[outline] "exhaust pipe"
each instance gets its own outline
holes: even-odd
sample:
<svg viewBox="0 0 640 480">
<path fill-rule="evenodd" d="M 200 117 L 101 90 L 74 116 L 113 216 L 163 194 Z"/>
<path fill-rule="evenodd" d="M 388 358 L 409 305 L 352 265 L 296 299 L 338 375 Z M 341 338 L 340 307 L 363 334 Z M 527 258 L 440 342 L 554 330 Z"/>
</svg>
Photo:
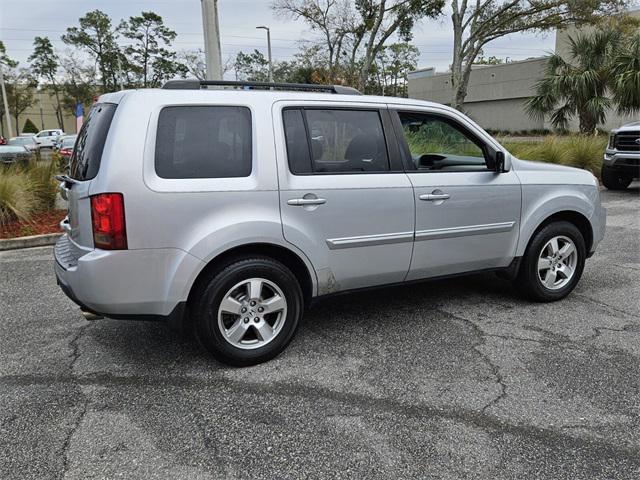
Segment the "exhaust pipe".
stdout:
<svg viewBox="0 0 640 480">
<path fill-rule="evenodd" d="M 86 320 L 89 321 L 99 320 L 104 318 L 103 316 L 87 311 L 80 309 L 81 313 Z"/>
</svg>

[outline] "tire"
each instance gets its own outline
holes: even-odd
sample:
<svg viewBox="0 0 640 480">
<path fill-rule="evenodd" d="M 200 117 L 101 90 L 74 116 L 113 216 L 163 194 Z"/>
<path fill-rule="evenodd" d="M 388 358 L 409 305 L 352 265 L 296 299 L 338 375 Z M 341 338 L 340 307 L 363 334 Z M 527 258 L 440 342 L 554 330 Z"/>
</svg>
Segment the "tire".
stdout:
<svg viewBox="0 0 640 480">
<path fill-rule="evenodd" d="M 550 302 L 559 300 L 565 297 L 574 289 L 582 274 L 586 257 L 586 248 L 584 239 L 580 231 L 574 224 L 564 221 L 558 221 L 546 225 L 533 236 L 525 252 L 518 275 L 515 281 L 515 287 L 526 297 L 531 300 L 541 302 Z M 572 249 L 565 246 L 573 244 L 575 254 L 566 254 Z M 557 253 L 552 255 L 554 248 L 553 239 Z M 568 278 L 565 272 L 573 271 Z M 567 258 L 560 260 L 564 254 Z M 560 252 L 566 247 L 565 253 Z"/>
<path fill-rule="evenodd" d="M 303 310 L 303 295 L 297 278 L 285 265 L 268 257 L 253 256 L 236 259 L 217 272 L 202 286 L 193 299 L 192 314 L 196 336 L 200 342 L 218 361 L 233 366 L 242 367 L 258 364 L 274 358 L 286 348 L 296 332 Z M 284 298 L 283 303 L 278 297 Z"/>
<path fill-rule="evenodd" d="M 603 166 L 601 170 L 601 176 L 603 185 L 608 189 L 613 190 L 625 190 L 631 183 L 633 179 L 633 176 L 623 174 L 616 170 L 606 166 Z"/>
</svg>

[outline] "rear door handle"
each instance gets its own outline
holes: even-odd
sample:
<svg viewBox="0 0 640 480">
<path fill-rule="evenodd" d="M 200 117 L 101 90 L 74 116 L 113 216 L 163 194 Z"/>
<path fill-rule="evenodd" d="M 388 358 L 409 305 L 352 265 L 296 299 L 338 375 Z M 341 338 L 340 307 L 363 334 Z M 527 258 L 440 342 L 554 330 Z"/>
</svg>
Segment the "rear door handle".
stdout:
<svg viewBox="0 0 640 480">
<path fill-rule="evenodd" d="M 297 198 L 295 199 L 291 199 L 287 201 L 287 204 L 293 206 L 300 206 L 317 205 L 321 205 L 326 203 L 326 199 L 320 198 Z"/>
<path fill-rule="evenodd" d="M 445 193 L 431 193 L 429 194 L 425 194 L 419 195 L 419 199 L 425 201 L 437 201 L 446 200 L 450 198 L 450 195 Z"/>
</svg>

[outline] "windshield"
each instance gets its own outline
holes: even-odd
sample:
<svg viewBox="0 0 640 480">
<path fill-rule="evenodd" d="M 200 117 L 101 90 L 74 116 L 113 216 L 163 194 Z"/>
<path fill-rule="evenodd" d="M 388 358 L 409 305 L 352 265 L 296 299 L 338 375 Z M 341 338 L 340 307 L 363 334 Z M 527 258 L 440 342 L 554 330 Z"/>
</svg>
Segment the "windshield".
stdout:
<svg viewBox="0 0 640 480">
<path fill-rule="evenodd" d="M 74 138 L 70 138 L 72 139 L 66 139 L 62 141 L 61 146 L 64 147 L 73 147 L 75 143 L 76 139 Z"/>
<path fill-rule="evenodd" d="M 81 130 L 78 135 L 73 154 L 70 160 L 70 173 L 72 178 L 83 181 L 92 179 L 97 175 L 100 165 L 102 154 L 111 122 L 117 106 L 116 104 L 106 103 L 95 104 L 91 109 Z"/>
</svg>

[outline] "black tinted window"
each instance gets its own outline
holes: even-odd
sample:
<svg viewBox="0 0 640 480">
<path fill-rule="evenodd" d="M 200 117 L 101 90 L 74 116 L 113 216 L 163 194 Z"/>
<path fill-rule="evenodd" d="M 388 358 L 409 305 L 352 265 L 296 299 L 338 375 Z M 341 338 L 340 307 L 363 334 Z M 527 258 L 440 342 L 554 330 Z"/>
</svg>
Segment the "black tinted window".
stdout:
<svg viewBox="0 0 640 480">
<path fill-rule="evenodd" d="M 156 142 L 155 159 L 156 174 L 163 178 L 224 178 L 249 176 L 252 168 L 251 114 L 247 107 L 200 106 L 181 106 L 179 107 L 167 107 L 162 110 L 159 117 Z"/>
<path fill-rule="evenodd" d="M 283 116 L 288 159 L 290 171 L 295 174 L 302 174 L 312 172 L 311 161 L 308 142 L 305 129 L 302 111 L 297 109 L 289 109 L 284 111 Z"/>
<path fill-rule="evenodd" d="M 115 104 L 104 103 L 94 105 L 89 112 L 77 138 L 77 142 L 70 163 L 70 174 L 72 178 L 79 180 L 90 180 L 96 176 L 100 166 L 101 158 L 107 136 L 116 107 Z"/>
<path fill-rule="evenodd" d="M 315 109 L 305 110 L 314 173 L 342 172 L 389 171 L 389 164 L 384 134 L 380 117 L 378 111 Z"/>
</svg>

